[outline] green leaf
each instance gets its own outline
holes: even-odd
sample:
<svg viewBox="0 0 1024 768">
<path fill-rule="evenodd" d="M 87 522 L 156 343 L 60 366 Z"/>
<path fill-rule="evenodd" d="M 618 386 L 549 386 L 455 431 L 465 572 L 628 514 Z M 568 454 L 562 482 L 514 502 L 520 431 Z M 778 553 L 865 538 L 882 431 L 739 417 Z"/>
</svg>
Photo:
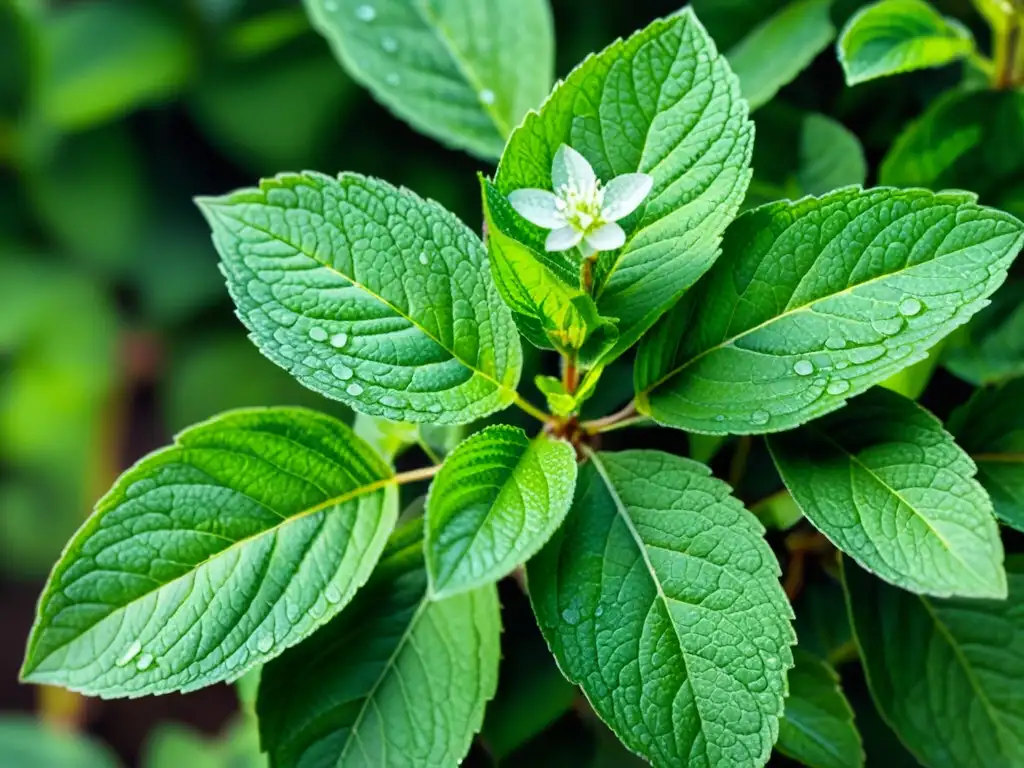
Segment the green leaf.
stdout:
<svg viewBox="0 0 1024 768">
<path fill-rule="evenodd" d="M 575 451 L 570 444 L 543 434 L 532 441 L 518 427 L 492 426 L 477 433 L 455 448 L 432 483 L 427 503 L 425 541 L 427 566 L 432 594 L 437 599 L 498 581 L 535 554 L 559 527 L 571 505 L 577 472 Z"/>
<path fill-rule="evenodd" d="M 552 23 L 547 0 L 305 0 L 315 27 L 329 40 L 336 55 L 353 78 L 368 88 L 379 101 L 416 129 L 444 143 L 484 158 L 499 158 L 508 136 L 527 111 L 541 104 L 553 80 L 554 50 Z"/>
<path fill-rule="evenodd" d="M 970 31 L 955 19 L 943 17 L 926 0 L 883 0 L 864 8 L 850 19 L 839 38 L 838 55 L 845 72 L 847 84 L 853 85 L 877 78 L 915 70 L 942 66 L 969 56 L 974 51 L 974 42 Z"/>
<path fill-rule="evenodd" d="M 996 515 L 1004 522 L 1024 533 L 1024 410 L 1020 407 L 1024 399 L 1024 379 L 1018 379 L 997 386 L 979 390 L 966 405 L 954 412 L 949 422 L 949 428 L 963 449 L 969 453 L 978 466 L 978 479 L 991 496 Z"/>
<path fill-rule="evenodd" d="M 780 724 L 778 751 L 810 768 L 856 768 L 864 765 L 865 759 L 860 737 L 854 724 L 854 713 L 839 685 L 839 678 L 832 666 L 797 648 L 794 652 L 795 664 L 788 677 L 790 690 L 785 707 L 785 714 Z"/>
<path fill-rule="evenodd" d="M 143 768 L 242 768 L 268 768 L 267 756 L 260 752 L 258 731 L 254 717 L 249 716 L 237 719 L 223 735 L 215 739 L 210 739 L 189 727 L 173 722 L 161 723 L 148 739 L 142 763 Z"/>
<path fill-rule="evenodd" d="M 427 599 L 427 578 L 422 561 L 421 523 L 415 522 L 396 531 L 372 579 L 346 611 L 302 645 L 291 650 L 264 668 L 258 706 L 262 745 L 278 768 L 318 765 L 355 767 L 456 765 L 462 760 L 482 723 L 485 704 L 495 694 L 500 652 L 500 617 L 496 588 L 490 585 L 437 602 Z"/>
<path fill-rule="evenodd" d="M 356 435 L 368 444 L 387 462 L 393 465 L 395 458 L 411 445 L 415 445 L 419 440 L 418 425 L 391 421 L 358 413 L 353 424 L 353 429 Z"/>
<path fill-rule="evenodd" d="M 796 78 L 835 38 L 836 30 L 832 23 L 830 13 L 832 0 L 796 0 L 760 24 L 727 54 L 729 63 L 740 80 L 743 96 L 749 103 L 752 111 L 770 101 L 781 88 Z"/>
<path fill-rule="evenodd" d="M 5 766 L 12 768 L 110 768 L 115 768 L 120 764 L 115 756 L 104 746 L 83 736 L 57 729 L 25 716 L 16 716 L 5 713 L 5 717 L 0 718 L 0 758 Z"/>
<path fill-rule="evenodd" d="M 844 563 L 843 573 L 851 617 L 872 695 L 882 716 L 921 763 L 932 768 L 1010 768 L 1024 763 L 1024 743 L 1019 725 L 1024 717 L 1024 700 L 1020 695 L 1024 679 L 1024 560 L 1016 556 L 1008 561 L 1010 588 L 1008 601 L 968 600 L 937 600 L 892 588 L 849 563 Z"/>
<path fill-rule="evenodd" d="M 867 178 L 868 168 L 863 148 L 857 136 L 840 123 L 822 114 L 810 113 L 803 119 L 800 147 L 800 164 L 797 173 L 797 179 L 801 189 L 807 195 L 820 196 L 845 186 L 863 185 Z"/>
<path fill-rule="evenodd" d="M 185 33 L 153 9 L 141 4 L 127 4 L 108 1 L 69 5 L 55 12 L 44 27 L 43 45 L 47 58 L 40 85 L 40 107 L 45 118 L 56 127 L 65 130 L 79 130 L 117 117 L 139 106 L 170 98 L 185 85 L 192 71 L 192 53 Z"/>
<path fill-rule="evenodd" d="M 985 203 L 1007 208 L 1013 200 L 1013 191 L 1024 173 L 1024 144 L 1019 140 L 1024 131 L 1024 92 L 983 90 L 977 91 L 953 90 L 942 95 L 931 104 L 922 117 L 908 125 L 895 142 L 881 164 L 880 183 L 896 186 L 922 186 L 936 190 L 966 188 L 977 192 Z"/>
<path fill-rule="evenodd" d="M 771 204 L 743 215 L 726 233 L 722 256 L 706 279 L 664 318 L 640 347 L 635 374 L 638 409 L 665 425 L 712 434 L 774 432 L 789 429 L 837 409 L 854 396 L 925 357 L 928 349 L 976 313 L 1004 280 L 1008 266 L 1024 244 L 1024 225 L 1009 215 L 976 205 L 971 194 L 956 192 L 934 194 L 920 190 L 846 188 L 821 198 Z"/>
<path fill-rule="evenodd" d="M 799 648 L 816 656 L 836 666 L 847 657 L 853 644 L 852 636 L 847 613 L 836 608 L 844 600 L 842 589 L 836 580 L 826 576 L 820 579 L 807 581 L 793 604 L 796 615 L 795 624 Z"/>
<path fill-rule="evenodd" d="M 803 519 L 803 512 L 790 493 L 784 490 L 767 497 L 749 508 L 767 530 L 787 531 Z"/>
<path fill-rule="evenodd" d="M 66 549 L 44 590 L 22 673 L 28 682 L 60 685 L 86 694 L 113 697 L 187 691 L 234 679 L 305 638 L 341 610 L 371 573 L 397 517 L 397 494 L 389 468 L 340 421 L 298 408 L 232 412 L 180 433 L 174 446 L 152 454 L 123 475 Z"/>
<path fill-rule="evenodd" d="M 1002 546 L 988 495 L 974 478 L 977 467 L 931 414 L 905 397 L 878 387 L 852 401 L 846 408 L 796 430 L 769 437 L 769 446 L 782 478 L 806 516 L 835 545 L 881 578 L 907 590 L 939 596 L 1004 597 L 1006 593 Z"/>
<path fill-rule="evenodd" d="M 961 379 L 978 386 L 997 383 L 1024 375 L 1024 280 L 1011 277 L 1007 283 L 993 296 L 991 305 L 982 310 L 971 322 L 950 337 L 942 358 L 943 365 Z"/>
<path fill-rule="evenodd" d="M 689 460 L 651 451 L 593 454 L 581 470 L 574 504 L 562 529 L 528 566 L 531 599 L 541 628 L 565 676 L 582 687 L 597 712 L 630 749 L 656 765 L 763 766 L 777 737 L 794 637 L 789 621 L 792 612 L 778 581 L 779 565 L 763 537 L 763 528 L 706 466 Z"/>
<path fill-rule="evenodd" d="M 351 173 L 333 178 L 309 173 L 263 180 L 260 187 L 198 202 L 211 225 L 232 296 L 260 351 L 308 387 L 366 414 L 392 420 L 444 424 L 467 423 L 502 409 L 515 399 L 523 355 L 512 317 L 491 282 L 486 269 L 486 255 L 478 238 L 445 208 L 383 182 Z"/>
<path fill-rule="evenodd" d="M 602 253 L 595 271 L 593 292 L 601 317 L 617 319 L 619 336 L 611 358 L 626 350 L 708 269 L 718 255 L 721 234 L 736 213 L 747 188 L 753 131 L 737 80 L 690 8 L 683 10 L 586 59 L 556 89 L 538 113 L 530 113 L 509 140 L 494 182 L 501 197 L 521 188 L 552 189 L 551 167 L 554 154 L 564 142 L 583 154 L 604 183 L 619 175 L 639 171 L 654 176 L 654 189 L 637 212 L 620 221 L 629 236 L 622 250 Z M 539 252 L 543 231 L 521 219 L 505 235 Z"/>
</svg>

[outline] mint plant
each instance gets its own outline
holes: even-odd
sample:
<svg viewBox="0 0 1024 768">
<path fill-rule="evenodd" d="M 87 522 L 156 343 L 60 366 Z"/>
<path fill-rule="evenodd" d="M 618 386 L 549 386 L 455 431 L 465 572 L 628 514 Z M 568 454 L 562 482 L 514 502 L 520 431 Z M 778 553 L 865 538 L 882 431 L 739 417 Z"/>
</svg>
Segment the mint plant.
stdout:
<svg viewBox="0 0 1024 768">
<path fill-rule="evenodd" d="M 864 162 L 805 168 L 796 182 L 816 194 L 751 205 L 755 130 L 745 93 L 764 103 L 835 35 L 827 3 L 804 0 L 766 20 L 726 56 L 688 7 L 587 58 L 551 91 L 551 23 L 543 0 L 306 0 L 312 18 L 348 70 L 398 116 L 439 140 L 499 164 L 479 178 L 484 226 L 480 235 L 435 201 L 361 174 L 284 173 L 228 195 L 200 199 L 237 313 L 258 349 L 302 384 L 358 413 L 355 427 L 309 409 L 274 407 L 229 412 L 186 430 L 122 475 L 67 547 L 45 588 L 27 650 L 23 679 L 109 698 L 195 690 L 261 670 L 256 705 L 262 749 L 273 766 L 456 765 L 466 757 L 499 685 L 503 617 L 496 584 L 508 576 L 527 592 L 541 632 L 562 673 L 629 750 L 656 766 L 762 766 L 776 749 L 808 766 L 863 766 L 862 741 L 833 663 L 840 657 L 799 629 L 802 562 L 813 549 L 833 554 L 849 608 L 831 604 L 863 666 L 879 713 L 919 761 L 930 766 L 1016 765 L 1023 763 L 1024 560 L 1005 554 L 999 522 L 1024 531 L 1017 382 L 981 391 L 945 424 L 916 402 L 904 378 L 990 302 L 1024 245 L 1024 223 L 967 192 L 836 183 Z M 991 71 L 999 90 L 1024 83 L 1024 45 L 987 64 L 965 29 L 919 0 L 884 0 L 854 16 L 839 41 L 850 83 L 962 59 Z M 761 435 L 785 489 L 753 513 L 735 493 L 754 442 Z M 656 449 L 605 450 L 627 428 L 658 426 L 668 444 L 688 444 L 704 461 Z M 631 361 L 634 396 L 619 410 L 591 419 L 582 413 Z M 815 157 L 857 139 L 821 118 L 804 122 Z M 793 38 L 807 54 L 773 74 L 755 67 L 759 50 L 779 51 Z M 983 6 L 1004 29 L 1024 27 L 1024 11 L 1007 0 L 988 0 Z M 521 381 L 533 348 L 559 363 L 527 384 Z M 737 437 L 727 483 L 708 466 L 732 435 Z M 784 570 L 765 533 L 807 522 L 788 538 Z M 416 442 L 429 464 L 396 472 L 397 455 Z M 511 407 L 535 421 L 530 430 L 495 422 Z"/>
</svg>

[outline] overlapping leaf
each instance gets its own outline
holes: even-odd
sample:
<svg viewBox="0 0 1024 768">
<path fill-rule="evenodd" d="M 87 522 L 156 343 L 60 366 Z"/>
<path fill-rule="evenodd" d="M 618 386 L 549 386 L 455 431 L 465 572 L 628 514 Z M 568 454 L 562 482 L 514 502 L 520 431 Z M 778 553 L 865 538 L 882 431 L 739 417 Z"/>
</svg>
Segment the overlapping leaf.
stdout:
<svg viewBox="0 0 1024 768">
<path fill-rule="evenodd" d="M 340 610 L 367 579 L 397 517 L 397 497 L 388 467 L 344 425 L 334 419 L 298 409 L 234 411 L 181 433 L 174 446 L 151 455 L 123 475 L 69 545 L 46 586 L 29 643 L 23 674 L 25 679 L 108 697 L 187 691 L 237 677 L 306 637 Z"/>
<path fill-rule="evenodd" d="M 753 132 L 737 80 L 692 11 L 688 9 L 654 24 L 584 61 L 560 84 L 538 114 L 530 114 L 510 138 L 494 182 L 501 196 L 525 188 L 552 189 L 551 162 L 560 145 L 568 144 L 584 155 L 604 183 L 621 174 L 641 171 L 654 177 L 654 189 L 637 212 L 620 221 L 629 236 L 623 249 L 602 253 L 595 274 L 594 294 L 601 316 L 617 319 L 619 336 L 615 354 L 625 351 L 712 264 L 718 253 L 721 233 L 735 215 L 747 187 Z M 543 250 L 541 230 L 521 220 L 505 234 L 539 252 Z"/>
<path fill-rule="evenodd" d="M 566 677 L 582 686 L 595 709 L 629 748 L 657 766 L 702 765 L 713 766 L 764 765 L 777 735 L 793 640 L 790 607 L 778 582 L 779 568 L 757 521 L 702 464 L 653 451 L 593 455 L 581 469 L 574 506 L 561 530 L 527 566 L 531 598 L 541 628 Z"/>
<path fill-rule="evenodd" d="M 426 510 L 426 554 L 432 594 L 436 598 L 472 589 L 501 579 L 539 550 L 561 523 L 571 504 L 577 472 L 575 452 L 570 444 L 542 435 L 531 441 L 521 429 L 494 425 L 483 430 L 459 445 L 447 459 L 432 484 Z"/>
<path fill-rule="evenodd" d="M 992 303 L 949 339 L 943 350 L 942 362 L 946 369 L 962 379 L 978 386 L 997 383 L 1024 375 L 1024 281 L 1012 278 L 993 296 Z"/>
<path fill-rule="evenodd" d="M 970 55 L 974 48 L 973 38 L 969 30 L 956 20 L 942 16 L 925 0 L 882 0 L 863 9 L 852 17 L 843 31 L 839 43 L 839 57 L 845 71 L 847 83 L 852 85 L 876 78 L 919 69 L 942 66 Z"/>
<path fill-rule="evenodd" d="M 423 568 L 421 523 L 413 522 L 395 532 L 371 581 L 347 610 L 301 646 L 292 649 L 264 668 L 257 705 L 262 745 L 278 768 L 320 765 L 354 767 L 458 765 L 468 751 L 472 737 L 482 726 L 485 704 L 495 693 L 500 653 L 500 617 L 496 589 L 490 585 L 437 602 L 427 600 L 427 577 Z"/>
<path fill-rule="evenodd" d="M 370 415 L 411 422 L 466 423 L 496 411 L 513 401 L 520 372 L 522 350 L 512 317 L 498 295 L 486 269 L 486 255 L 478 238 L 442 206 L 380 181 L 352 174 L 333 178 L 311 173 L 264 180 L 259 188 L 199 202 L 213 229 L 229 289 L 254 341 L 269 358 L 291 372 L 302 384 Z"/>
<path fill-rule="evenodd" d="M 547 0 L 304 0 L 314 24 L 331 43 L 334 51 L 353 78 L 367 86 L 378 100 L 417 129 L 447 144 L 486 158 L 499 158 L 507 137 L 528 110 L 538 106 L 548 92 L 553 76 L 554 51 L 552 25 Z"/>
<path fill-rule="evenodd" d="M 883 717 L 922 764 L 934 768 L 973 768 L 984 765 L 994 768 L 1010 768 L 1024 763 L 1024 737 L 1020 727 L 1024 714 L 1024 701 L 1019 694 L 1024 682 L 1024 560 L 1017 556 L 1009 560 L 1009 600 L 938 600 L 901 591 L 874 578 L 851 563 L 845 563 L 843 571 L 851 617 L 874 701 Z"/>
<path fill-rule="evenodd" d="M 966 405 L 955 412 L 949 423 L 949 428 L 963 449 L 969 453 L 978 466 L 978 479 L 990 494 L 996 513 L 1002 521 L 1024 533 L 1024 407 L 1024 379 L 1018 379 L 1004 384 L 980 390 Z"/>
<path fill-rule="evenodd" d="M 1006 271 L 1024 244 L 1024 225 L 1008 214 L 978 206 L 970 194 L 847 188 L 821 198 L 771 204 L 741 216 L 726 233 L 722 256 L 702 283 L 664 317 L 640 347 L 635 376 L 638 409 L 663 424 L 711 434 L 773 432 L 792 428 L 841 407 L 846 400 L 923 358 L 929 348 L 975 314 L 1005 279 Z"/>
</svg>

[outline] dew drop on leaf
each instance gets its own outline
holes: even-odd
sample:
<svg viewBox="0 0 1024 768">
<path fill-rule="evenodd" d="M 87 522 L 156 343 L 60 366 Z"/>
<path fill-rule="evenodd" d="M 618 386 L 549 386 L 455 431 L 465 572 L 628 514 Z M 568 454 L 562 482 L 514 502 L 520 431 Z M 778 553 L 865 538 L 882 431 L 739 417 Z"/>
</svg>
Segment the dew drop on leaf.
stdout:
<svg viewBox="0 0 1024 768">
<path fill-rule="evenodd" d="M 830 349 L 835 350 L 844 349 L 847 344 L 846 340 L 840 337 L 829 337 L 825 342 L 825 346 Z"/>
<path fill-rule="evenodd" d="M 385 52 L 394 53 L 398 50 L 399 45 L 396 39 L 390 36 L 386 36 L 381 39 L 381 46 Z"/>
<path fill-rule="evenodd" d="M 257 641 L 257 648 L 260 653 L 268 653 L 272 648 L 274 644 L 274 638 L 272 634 L 268 633 L 261 635 Z"/>
<path fill-rule="evenodd" d="M 599 605 L 595 608 L 594 614 L 596 618 L 602 616 L 604 611 L 603 606 Z"/>
<path fill-rule="evenodd" d="M 892 336 L 898 333 L 905 326 L 905 321 L 902 315 L 890 318 L 876 320 L 872 322 L 872 328 L 877 332 L 885 336 Z"/>
<path fill-rule="evenodd" d="M 752 413 L 750 417 L 751 423 L 757 426 L 761 426 L 767 424 L 770 420 L 771 417 L 770 413 L 764 410 L 757 410 Z"/>
<path fill-rule="evenodd" d="M 428 258 L 426 254 L 427 253 L 420 253 L 418 258 L 419 262 L 423 265 L 427 265 L 428 263 Z"/>
<path fill-rule="evenodd" d="M 319 342 L 325 341 L 328 337 L 328 333 L 323 328 L 317 327 L 311 327 L 308 332 L 309 337 L 313 340 Z"/>
<path fill-rule="evenodd" d="M 371 22 L 377 17 L 377 11 L 373 6 L 366 4 L 358 6 L 355 12 L 356 18 L 365 22 Z M 324 6 L 330 10 L 330 2 Z"/>
<path fill-rule="evenodd" d="M 438 414 L 443 411 L 443 407 L 440 404 L 434 403 L 428 406 L 428 412 Z"/>
<path fill-rule="evenodd" d="M 143 671 L 149 668 L 155 660 L 153 654 L 145 653 L 139 657 L 136 663 L 136 667 L 139 671 Z"/>
<path fill-rule="evenodd" d="M 807 360 L 800 360 L 795 363 L 794 367 L 794 371 L 797 375 L 806 376 L 812 375 L 815 369 L 813 363 Z"/>
<path fill-rule="evenodd" d="M 343 381 L 347 381 L 353 377 L 354 373 L 350 367 L 339 364 L 332 367 L 332 372 L 335 377 Z"/>
<path fill-rule="evenodd" d="M 359 383 L 353 383 L 348 385 L 346 389 L 347 393 L 353 397 L 357 397 L 363 393 L 364 389 Z"/>
<path fill-rule="evenodd" d="M 715 416 L 715 421 L 720 423 L 725 421 L 726 417 L 722 414 L 719 414 Z"/>
<path fill-rule="evenodd" d="M 485 104 L 490 105 L 494 103 L 496 98 L 495 94 L 492 90 L 488 89 L 483 89 L 478 94 L 480 101 Z"/>
<path fill-rule="evenodd" d="M 342 348 L 347 344 L 348 340 L 348 335 L 345 333 L 337 333 L 331 337 L 330 342 L 331 346 L 338 348 Z"/>
<path fill-rule="evenodd" d="M 849 382 L 843 379 L 837 379 L 829 384 L 827 388 L 827 392 L 832 395 L 840 395 L 845 393 L 850 390 L 851 386 Z"/>
<path fill-rule="evenodd" d="M 386 407 L 397 408 L 401 406 L 401 401 L 394 397 L 389 395 L 386 395 L 380 398 L 380 404 Z"/>
<path fill-rule="evenodd" d="M 923 307 L 922 303 L 917 299 L 913 297 L 907 297 L 899 304 L 899 311 L 903 316 L 908 317 L 916 316 L 918 314 L 922 311 Z"/>
<path fill-rule="evenodd" d="M 766 665 L 771 669 L 777 669 L 780 663 L 778 658 L 774 656 L 769 656 L 765 658 Z"/>
<path fill-rule="evenodd" d="M 392 86 L 398 86 L 401 81 L 401 76 L 397 73 L 389 73 L 385 79 L 386 83 Z"/>
<path fill-rule="evenodd" d="M 140 641 L 135 640 L 127 647 L 119 658 L 115 662 L 116 666 L 123 667 L 130 663 L 141 651 L 142 647 Z"/>
</svg>

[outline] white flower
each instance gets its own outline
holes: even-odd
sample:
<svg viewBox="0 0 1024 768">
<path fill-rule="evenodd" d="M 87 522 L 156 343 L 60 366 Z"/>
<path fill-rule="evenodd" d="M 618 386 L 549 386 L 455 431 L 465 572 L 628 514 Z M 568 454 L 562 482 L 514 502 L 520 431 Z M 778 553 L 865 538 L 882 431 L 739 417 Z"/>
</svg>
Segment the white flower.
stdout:
<svg viewBox="0 0 1024 768">
<path fill-rule="evenodd" d="M 552 168 L 554 192 L 538 189 L 514 190 L 507 199 L 519 214 L 535 225 L 551 230 L 544 245 L 548 251 L 564 251 L 580 245 L 586 256 L 598 251 L 614 250 L 625 245 L 625 232 L 616 222 L 636 210 L 653 188 L 653 177 L 644 173 L 630 173 L 615 177 L 603 188 L 590 164 L 579 152 L 564 144 L 555 153 Z"/>
</svg>

